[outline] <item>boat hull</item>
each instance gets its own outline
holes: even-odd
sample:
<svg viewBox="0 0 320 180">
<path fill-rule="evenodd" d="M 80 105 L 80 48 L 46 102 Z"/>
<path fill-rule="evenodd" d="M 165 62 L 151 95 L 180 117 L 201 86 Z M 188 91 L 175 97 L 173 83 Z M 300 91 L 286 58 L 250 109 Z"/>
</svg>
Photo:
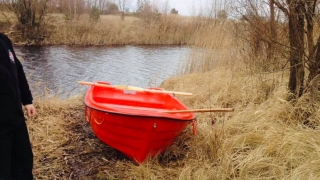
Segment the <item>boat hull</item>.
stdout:
<svg viewBox="0 0 320 180">
<path fill-rule="evenodd" d="M 101 141 L 125 154 L 128 157 L 139 164 L 145 161 L 146 159 L 151 158 L 165 151 L 186 128 L 195 121 L 195 115 L 191 113 L 178 115 L 176 114 L 172 114 L 160 113 L 164 110 L 168 110 L 167 106 L 158 105 L 160 100 L 163 103 L 170 102 L 170 108 L 174 103 L 178 104 L 173 108 L 187 109 L 184 105 L 175 98 L 170 95 L 154 94 L 140 92 L 131 93 L 127 94 L 122 90 L 104 88 L 100 89 L 96 87 L 91 87 L 88 91 L 85 97 L 85 112 L 87 120 L 90 124 L 95 134 Z M 94 101 L 96 95 L 101 99 L 102 96 L 106 99 L 98 102 Z M 130 100 L 129 105 L 122 100 Z M 149 102 L 145 99 L 146 95 Z M 99 93 L 98 95 L 94 93 Z"/>
</svg>

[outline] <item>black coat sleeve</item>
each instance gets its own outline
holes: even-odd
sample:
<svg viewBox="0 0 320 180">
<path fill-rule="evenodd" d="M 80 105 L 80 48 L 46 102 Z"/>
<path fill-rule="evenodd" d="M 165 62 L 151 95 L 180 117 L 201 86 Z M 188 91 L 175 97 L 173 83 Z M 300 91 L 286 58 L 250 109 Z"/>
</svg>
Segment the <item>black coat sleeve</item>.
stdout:
<svg viewBox="0 0 320 180">
<path fill-rule="evenodd" d="M 11 40 L 6 36 L 4 34 L 5 39 L 7 40 L 9 45 L 10 45 L 10 48 L 13 53 L 15 60 L 17 71 L 18 80 L 19 84 L 19 88 L 21 95 L 21 101 L 23 105 L 32 104 L 33 98 L 30 90 L 29 85 L 24 72 L 23 67 L 21 63 L 18 58 L 17 58 L 14 50 L 12 44 Z"/>
<path fill-rule="evenodd" d="M 24 72 L 23 67 L 20 62 L 15 55 L 15 58 L 17 69 L 19 84 L 20 91 L 21 95 L 21 101 L 23 105 L 32 104 L 33 98 L 30 90 L 29 85 Z"/>
</svg>

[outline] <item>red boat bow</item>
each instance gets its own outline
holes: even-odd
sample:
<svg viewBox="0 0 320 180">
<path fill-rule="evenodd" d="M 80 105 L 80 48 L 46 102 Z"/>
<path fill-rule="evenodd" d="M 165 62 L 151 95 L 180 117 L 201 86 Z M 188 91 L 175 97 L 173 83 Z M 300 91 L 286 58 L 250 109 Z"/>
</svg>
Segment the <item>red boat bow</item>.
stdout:
<svg viewBox="0 0 320 180">
<path fill-rule="evenodd" d="M 85 112 L 87 120 L 89 121 L 96 136 L 102 141 L 108 145 L 120 151 L 136 162 L 140 163 L 144 162 L 147 158 L 155 156 L 165 151 L 175 140 L 190 124 L 194 125 L 195 132 L 195 123 L 196 117 L 194 113 L 164 113 L 164 111 L 173 110 L 185 110 L 189 109 L 185 105 L 172 95 L 167 93 L 155 93 L 148 91 L 138 91 L 108 87 L 90 86 L 85 96 L 84 100 L 86 108 Z M 110 84 L 108 83 L 98 82 L 102 84 Z"/>
</svg>

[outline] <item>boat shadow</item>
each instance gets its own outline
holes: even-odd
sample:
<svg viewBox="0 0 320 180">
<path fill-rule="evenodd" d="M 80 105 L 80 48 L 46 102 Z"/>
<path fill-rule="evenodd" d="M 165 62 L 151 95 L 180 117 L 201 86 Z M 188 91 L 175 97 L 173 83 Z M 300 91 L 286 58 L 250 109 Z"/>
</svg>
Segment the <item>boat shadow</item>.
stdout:
<svg viewBox="0 0 320 180">
<path fill-rule="evenodd" d="M 132 165 L 140 165 L 130 159 L 119 151 L 107 145 L 97 138 L 93 132 L 89 123 L 84 119 L 68 125 L 68 129 L 73 136 L 72 140 L 68 141 L 63 146 L 64 153 L 73 156 L 67 163 L 72 172 L 74 177 L 88 177 L 93 176 L 101 172 L 115 172 L 115 173 L 123 171 L 124 167 Z M 181 133 L 176 139 L 174 143 L 163 153 L 153 158 L 146 161 L 146 163 L 153 163 L 160 164 L 163 166 L 171 166 L 176 163 L 179 164 L 179 162 L 185 158 L 187 153 L 190 149 L 190 140 L 194 136 L 189 128 Z"/>
<path fill-rule="evenodd" d="M 90 124 L 89 125 L 85 119 L 83 119 L 68 125 L 67 129 L 72 137 L 66 142 L 61 147 L 64 152 L 65 163 L 68 167 L 68 171 L 73 173 L 72 174 L 71 178 L 76 179 L 80 177 L 85 177 L 91 179 L 88 177 L 94 177 L 103 172 L 107 172 L 111 174 L 116 174 L 119 172 L 123 171 L 123 165 L 118 164 L 135 164 L 130 159 L 120 152 L 116 150 L 105 144 L 96 137 L 92 131 Z"/>
</svg>

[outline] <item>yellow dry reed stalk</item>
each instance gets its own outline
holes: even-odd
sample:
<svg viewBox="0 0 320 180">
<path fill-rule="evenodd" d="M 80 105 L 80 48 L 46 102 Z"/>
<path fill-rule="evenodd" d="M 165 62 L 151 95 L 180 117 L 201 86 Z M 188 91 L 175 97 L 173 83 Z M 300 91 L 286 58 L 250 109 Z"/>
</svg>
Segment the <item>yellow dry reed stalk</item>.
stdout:
<svg viewBox="0 0 320 180">
<path fill-rule="evenodd" d="M 188 18 L 171 15 L 167 15 L 159 16 L 156 18 L 145 20 L 140 18 L 128 16 L 122 21 L 118 16 L 110 15 L 102 15 L 99 22 L 92 22 L 88 16 L 82 15 L 78 19 L 66 21 L 63 21 L 63 17 L 55 16 L 53 17 L 57 19 L 47 24 L 54 26 L 56 30 L 45 41 L 46 44 L 55 44 L 88 45 L 124 45 L 128 44 L 143 45 L 178 45 L 191 44 L 190 40 L 195 32 L 197 32 L 199 27 L 195 26 L 196 21 L 189 20 Z M 56 20 L 60 18 L 62 20 Z"/>
</svg>

